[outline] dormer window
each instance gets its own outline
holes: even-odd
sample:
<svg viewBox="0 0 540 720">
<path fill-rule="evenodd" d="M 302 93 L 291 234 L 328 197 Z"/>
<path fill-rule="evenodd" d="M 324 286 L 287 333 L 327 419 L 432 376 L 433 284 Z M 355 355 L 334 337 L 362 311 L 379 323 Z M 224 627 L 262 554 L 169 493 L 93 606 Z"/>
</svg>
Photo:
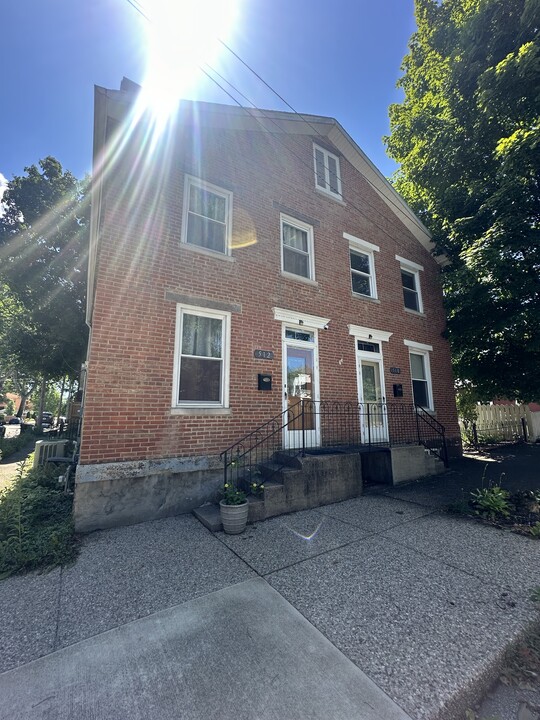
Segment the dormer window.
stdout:
<svg viewBox="0 0 540 720">
<path fill-rule="evenodd" d="M 339 158 L 320 146 L 314 145 L 314 157 L 315 179 L 316 188 L 328 194 L 341 200 L 342 196 Z"/>
</svg>

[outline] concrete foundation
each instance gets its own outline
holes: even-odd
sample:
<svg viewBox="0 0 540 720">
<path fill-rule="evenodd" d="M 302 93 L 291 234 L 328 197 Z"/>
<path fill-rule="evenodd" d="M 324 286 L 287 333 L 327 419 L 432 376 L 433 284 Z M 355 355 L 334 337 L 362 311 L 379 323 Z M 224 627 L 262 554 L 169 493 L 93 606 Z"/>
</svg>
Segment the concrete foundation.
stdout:
<svg viewBox="0 0 540 720">
<path fill-rule="evenodd" d="M 89 532 L 94 530 L 131 524 L 189 512 L 204 503 L 214 501 L 218 498 L 223 476 L 222 466 L 218 457 L 196 457 L 79 466 L 76 475 L 74 506 L 75 528 L 77 532 Z"/>
</svg>

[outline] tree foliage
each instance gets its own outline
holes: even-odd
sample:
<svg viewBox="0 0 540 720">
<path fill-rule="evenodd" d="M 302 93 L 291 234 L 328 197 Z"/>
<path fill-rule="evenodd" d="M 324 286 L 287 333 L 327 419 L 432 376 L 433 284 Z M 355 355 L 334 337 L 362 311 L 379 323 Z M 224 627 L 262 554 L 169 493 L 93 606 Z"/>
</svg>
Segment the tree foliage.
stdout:
<svg viewBox="0 0 540 720">
<path fill-rule="evenodd" d="M 404 74 L 399 83 L 405 94 L 404 102 L 390 107 L 391 135 L 385 138 L 390 155 L 401 164 L 393 183 L 432 232 L 439 253 L 444 252 L 450 261 L 442 274 L 455 372 L 460 381 L 472 384 L 483 399 L 503 396 L 525 400 L 540 399 L 540 107 L 540 3 L 535 0 L 416 0 L 417 31 L 412 37 L 402 67 Z"/>
<path fill-rule="evenodd" d="M 3 373 L 28 380 L 38 376 L 49 379 L 77 375 L 85 353 L 87 335 L 84 317 L 85 299 L 88 202 L 85 198 L 84 186 L 54 158 L 48 157 L 25 169 L 26 175 L 14 177 L 9 183 L 3 198 L 3 214 L 0 218 L 0 361 Z"/>
</svg>

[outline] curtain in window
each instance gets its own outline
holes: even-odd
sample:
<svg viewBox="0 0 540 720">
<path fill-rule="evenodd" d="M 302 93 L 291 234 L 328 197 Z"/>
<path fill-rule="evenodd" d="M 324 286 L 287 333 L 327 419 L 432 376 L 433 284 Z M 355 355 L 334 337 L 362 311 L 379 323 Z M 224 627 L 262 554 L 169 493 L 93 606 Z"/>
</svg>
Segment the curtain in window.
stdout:
<svg viewBox="0 0 540 720">
<path fill-rule="evenodd" d="M 214 358 L 222 358 L 222 320 L 208 317 L 193 315 L 184 313 L 183 318 L 182 351 L 182 355 L 190 355 Z"/>
</svg>

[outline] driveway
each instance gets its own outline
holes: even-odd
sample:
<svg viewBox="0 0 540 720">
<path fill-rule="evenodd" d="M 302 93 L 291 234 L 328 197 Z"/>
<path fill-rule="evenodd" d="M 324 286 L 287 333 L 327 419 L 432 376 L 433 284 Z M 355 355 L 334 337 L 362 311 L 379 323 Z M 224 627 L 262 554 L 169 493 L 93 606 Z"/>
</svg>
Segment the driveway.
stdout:
<svg viewBox="0 0 540 720">
<path fill-rule="evenodd" d="M 0 718 L 177 718 L 250 718 L 294 720 L 298 718 L 374 719 L 459 717 L 492 679 L 508 643 L 516 640 L 538 614 L 529 599 L 531 589 L 540 584 L 540 542 L 438 512 L 439 499 L 429 502 L 431 481 L 391 491 L 391 496 L 372 495 L 259 523 L 240 536 L 213 535 L 189 515 L 95 533 L 84 537 L 77 563 L 45 574 L 10 578 L 0 583 L 0 647 Z M 451 474 L 436 479 L 438 492 L 456 478 Z M 531 462 L 538 467 L 540 448 L 531 447 Z"/>
</svg>

